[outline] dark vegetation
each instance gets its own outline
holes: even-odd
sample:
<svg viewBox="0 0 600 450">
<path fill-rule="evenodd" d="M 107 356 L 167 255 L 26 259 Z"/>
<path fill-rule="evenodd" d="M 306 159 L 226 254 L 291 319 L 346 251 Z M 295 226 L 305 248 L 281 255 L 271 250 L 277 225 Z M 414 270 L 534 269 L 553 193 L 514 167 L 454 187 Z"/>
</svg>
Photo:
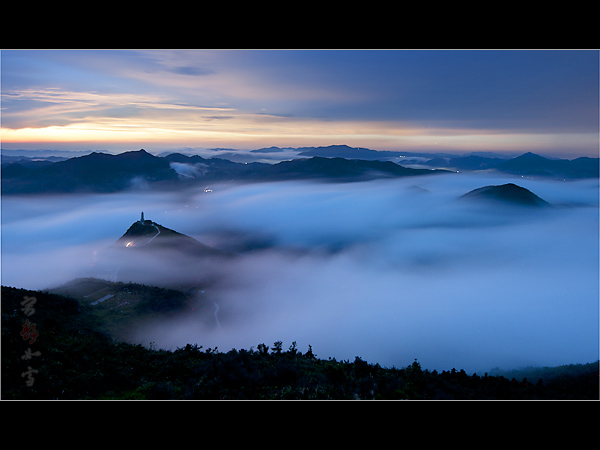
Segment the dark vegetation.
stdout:
<svg viewBox="0 0 600 450">
<path fill-rule="evenodd" d="M 114 282 L 93 278 L 78 278 L 58 287 L 48 290 L 49 294 L 61 295 L 78 301 L 78 307 L 79 315 L 85 319 L 85 328 L 94 330 L 118 339 L 127 340 L 130 331 L 138 323 L 158 317 L 163 318 L 169 318 L 182 314 L 199 316 L 197 320 L 202 320 L 203 305 L 193 301 L 193 297 L 183 292 L 179 289 L 169 289 L 135 283 Z"/>
<path fill-rule="evenodd" d="M 405 368 L 384 368 L 377 364 L 371 364 L 357 356 L 354 361 L 323 360 L 317 357 L 310 348 L 303 354 L 293 342 L 286 351 L 279 340 L 270 346 L 260 343 L 256 349 L 220 351 L 195 345 L 187 345 L 174 351 L 156 350 L 117 341 L 99 329 L 95 320 L 90 318 L 88 307 L 75 299 L 59 295 L 2 286 L 2 399 L 330 399 L 516 399 L 520 400 L 553 399 L 575 400 L 599 398 L 598 363 L 529 370 L 512 376 L 467 374 L 464 370 L 434 371 L 423 370 L 417 360 Z M 36 325 L 37 335 L 33 344 L 20 334 L 27 319 Z M 28 317 L 22 303 L 25 297 L 37 299 Z M 162 308 L 155 300 L 154 307 Z M 30 376 L 25 375 L 31 367 Z"/>
</svg>

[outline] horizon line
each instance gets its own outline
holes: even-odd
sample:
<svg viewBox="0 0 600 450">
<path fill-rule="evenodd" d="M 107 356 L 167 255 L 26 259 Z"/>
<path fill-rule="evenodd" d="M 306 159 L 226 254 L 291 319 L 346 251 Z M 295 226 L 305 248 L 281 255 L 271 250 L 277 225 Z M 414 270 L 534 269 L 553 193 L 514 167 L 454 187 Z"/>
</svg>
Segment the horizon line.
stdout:
<svg viewBox="0 0 600 450">
<path fill-rule="evenodd" d="M 116 151 L 105 148 L 98 148 L 86 150 L 51 148 L 10 148 L 0 147 L 0 152 L 6 156 L 26 156 L 25 154 L 15 155 L 5 154 L 11 152 L 24 152 L 28 153 L 39 152 L 47 153 L 43 155 L 31 155 L 35 156 L 53 156 L 48 153 L 71 154 L 81 156 L 97 152 L 118 155 L 124 153 L 143 150 L 155 156 L 168 152 L 201 156 L 197 152 L 215 152 L 215 156 L 219 156 L 219 152 L 236 152 L 242 154 L 250 152 L 261 153 L 257 150 L 276 148 L 285 151 L 301 151 L 305 149 L 322 149 L 334 147 L 344 147 L 355 150 L 366 150 L 384 153 L 401 153 L 417 156 L 421 154 L 438 155 L 458 155 L 463 156 L 489 154 L 504 156 L 508 158 L 521 156 L 530 153 L 547 158 L 564 159 L 575 159 L 583 157 L 594 158 L 600 158 L 600 150 L 592 156 L 587 152 L 578 152 L 577 156 L 565 151 L 558 151 L 530 149 L 514 150 L 472 150 L 440 149 L 430 150 L 426 149 L 396 150 L 384 150 L 361 146 L 353 147 L 347 144 L 331 144 L 327 145 L 299 146 L 296 147 L 272 145 L 268 147 L 250 147 L 246 148 L 224 147 L 181 147 L 148 149 L 144 147 Z"/>
</svg>

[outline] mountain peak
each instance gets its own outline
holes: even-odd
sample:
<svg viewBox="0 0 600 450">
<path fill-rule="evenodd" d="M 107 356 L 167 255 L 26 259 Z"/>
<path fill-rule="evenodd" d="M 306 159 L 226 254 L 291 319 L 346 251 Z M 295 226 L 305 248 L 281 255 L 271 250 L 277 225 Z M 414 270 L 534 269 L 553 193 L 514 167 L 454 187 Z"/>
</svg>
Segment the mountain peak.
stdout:
<svg viewBox="0 0 600 450">
<path fill-rule="evenodd" d="M 535 160 L 544 160 L 548 159 L 544 157 L 531 152 L 527 152 L 516 158 L 514 159 L 519 159 L 524 160 L 522 159 Z"/>
<path fill-rule="evenodd" d="M 148 159 L 153 158 L 151 159 L 157 158 L 143 149 L 139 149 L 141 150 L 133 151 L 129 151 L 121 153 L 117 155 L 114 155 L 118 158 L 123 159 L 128 159 L 132 160 L 137 159 Z"/>
</svg>

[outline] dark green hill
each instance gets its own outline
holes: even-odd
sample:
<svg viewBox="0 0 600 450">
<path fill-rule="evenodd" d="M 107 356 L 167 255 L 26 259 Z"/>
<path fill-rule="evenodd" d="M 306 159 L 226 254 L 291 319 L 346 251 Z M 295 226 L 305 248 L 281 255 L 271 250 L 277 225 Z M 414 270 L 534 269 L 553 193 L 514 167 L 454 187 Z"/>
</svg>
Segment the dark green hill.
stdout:
<svg viewBox="0 0 600 450">
<path fill-rule="evenodd" d="M 466 199 L 481 200 L 497 202 L 514 205 L 540 207 L 545 206 L 549 206 L 549 203 L 539 197 L 527 189 L 516 185 L 512 183 L 495 186 L 487 186 L 473 190 L 462 196 L 461 198 Z"/>
<path fill-rule="evenodd" d="M 206 319 L 212 321 L 212 311 L 213 305 L 206 302 L 192 292 L 184 292 L 174 289 L 170 289 L 134 283 L 114 282 L 93 278 L 79 278 L 45 291 L 51 294 L 57 294 L 76 299 L 87 325 L 113 338 L 124 340 L 128 339 L 137 326 L 149 320 L 156 320 L 173 317 L 177 315 L 188 315 L 193 314 L 200 322 Z"/>
</svg>

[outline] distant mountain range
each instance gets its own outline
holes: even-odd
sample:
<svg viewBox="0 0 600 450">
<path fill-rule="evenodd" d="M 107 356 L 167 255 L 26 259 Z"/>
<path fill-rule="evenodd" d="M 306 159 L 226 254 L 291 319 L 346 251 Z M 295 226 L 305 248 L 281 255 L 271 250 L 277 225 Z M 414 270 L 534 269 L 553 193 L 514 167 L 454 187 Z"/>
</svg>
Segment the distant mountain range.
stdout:
<svg viewBox="0 0 600 450">
<path fill-rule="evenodd" d="M 406 152 L 390 151 L 378 151 L 365 148 L 355 148 L 345 145 L 331 145 L 333 146 L 319 147 L 298 148 L 299 156 L 306 157 L 312 157 L 317 156 L 333 158 L 336 157 L 369 160 L 382 160 L 404 156 Z"/>
<path fill-rule="evenodd" d="M 125 152 L 117 155 L 96 152 L 86 155 L 65 159 L 48 157 L 32 159 L 19 156 L 2 156 L 2 194 L 57 193 L 96 192 L 102 193 L 115 192 L 133 188 L 175 188 L 196 183 L 206 184 L 231 181 L 246 182 L 317 179 L 341 182 L 362 181 L 385 177 L 399 177 L 459 171 L 490 170 L 526 176 L 548 177 L 561 179 L 594 178 L 599 177 L 599 158 L 549 159 L 529 152 L 514 158 L 488 157 L 479 155 L 459 156 L 440 154 L 390 152 L 336 145 L 324 147 L 299 148 L 297 158 L 272 164 L 261 162 L 236 162 L 220 157 L 207 158 L 174 153 L 163 156 L 155 156 L 143 150 Z M 385 159 L 408 155 L 414 157 L 419 156 L 421 168 L 407 167 Z M 255 151 L 274 154 L 285 149 L 275 147 Z"/>
<path fill-rule="evenodd" d="M 178 179 L 177 174 L 171 168 L 168 161 L 162 158 L 158 158 L 144 151 L 140 150 L 114 155 L 102 153 L 94 153 L 57 162 L 37 168 L 21 166 L 18 162 L 6 166 L 2 164 L 2 193 L 36 193 L 59 192 L 116 192 L 138 184 L 151 183 Z"/>
<path fill-rule="evenodd" d="M 164 157 L 154 156 L 142 149 L 114 155 L 95 153 L 35 167 L 13 162 L 2 165 L 2 194 L 42 193 L 115 192 L 131 188 L 163 187 L 170 188 L 188 185 L 195 182 L 208 183 L 231 181 L 257 182 L 302 179 L 333 179 L 337 181 L 357 181 L 383 177 L 393 177 L 441 173 L 445 170 L 409 169 L 390 162 L 354 160 L 317 157 L 280 162 L 276 164 L 260 163 L 237 163 L 219 158 L 206 158 L 175 153 Z"/>
<path fill-rule="evenodd" d="M 569 179 L 582 178 L 599 178 L 599 158 L 580 157 L 572 160 L 562 159 L 549 159 L 529 152 L 515 158 L 505 159 L 494 157 L 472 156 L 444 158 L 434 158 L 422 164 L 432 167 L 474 171 L 472 170 L 492 170 L 519 175 Z"/>
<path fill-rule="evenodd" d="M 264 168 L 255 174 L 255 178 L 262 181 L 271 180 L 312 179 L 319 179 L 341 181 L 363 181 L 376 178 L 427 175 L 434 173 L 447 172 L 443 170 L 415 169 L 404 167 L 389 161 L 371 161 L 356 159 L 347 159 L 339 157 L 321 157 L 315 156 L 308 159 L 296 159 L 289 161 L 284 161 Z"/>
</svg>

